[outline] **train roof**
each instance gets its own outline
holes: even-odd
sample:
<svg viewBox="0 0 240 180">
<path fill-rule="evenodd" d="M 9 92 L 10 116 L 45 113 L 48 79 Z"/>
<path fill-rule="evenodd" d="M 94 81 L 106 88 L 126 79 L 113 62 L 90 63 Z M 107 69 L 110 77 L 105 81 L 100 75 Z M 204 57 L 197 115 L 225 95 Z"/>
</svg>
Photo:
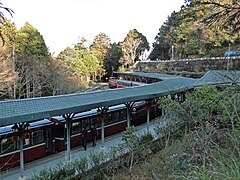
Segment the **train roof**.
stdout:
<svg viewBox="0 0 240 180">
<path fill-rule="evenodd" d="M 173 78 L 177 78 L 180 76 L 165 74 L 157 73 L 153 73 L 137 72 L 114 72 L 115 74 L 122 75 L 127 75 L 140 77 L 151 78 L 157 79 L 162 81 L 165 80 L 171 79 Z"/>
<path fill-rule="evenodd" d="M 192 89 L 195 79 L 190 78 L 178 77 L 171 78 L 146 86 L 138 86 L 130 88 L 116 89 L 112 89 L 97 91 L 82 93 L 53 96 L 26 99 L 12 100 L 0 101 L 0 126 L 5 126 L 5 125 L 23 122 L 30 122 L 65 114 L 83 112 L 92 109 L 100 107 L 107 107 L 128 102 L 144 100 L 155 98 L 160 96 L 164 96 L 170 94 L 187 90 Z"/>
<path fill-rule="evenodd" d="M 132 85 L 140 86 L 147 85 L 148 85 L 148 84 L 141 82 L 133 81 L 125 80 L 120 80 L 122 79 L 118 80 L 117 81 L 118 84 L 119 82 L 122 83 L 120 82 L 125 83 L 131 84 L 132 82 Z"/>
<path fill-rule="evenodd" d="M 99 109 L 95 108 L 93 109 L 91 109 L 91 110 L 79 113 L 76 113 L 74 116 L 73 120 L 75 119 L 79 119 L 77 120 L 81 119 L 96 115 L 98 114 L 97 111 Z M 119 110 L 126 109 L 126 106 L 124 104 L 120 104 L 118 105 L 117 105 L 109 107 L 108 112 L 111 112 Z M 61 116 L 54 116 L 56 117 L 52 117 L 52 119 L 62 122 L 65 122 L 65 119 Z M 140 105 L 139 102 L 135 102 L 134 105 L 136 106 Z"/>
<path fill-rule="evenodd" d="M 34 121 L 36 122 L 30 122 L 29 125 L 29 129 L 37 128 L 40 127 L 53 124 L 50 120 L 46 119 L 42 119 L 44 120 Z M 3 135 L 13 132 L 12 129 L 13 123 L 12 125 L 8 125 L 6 126 L 0 127 L 0 136 Z"/>
</svg>

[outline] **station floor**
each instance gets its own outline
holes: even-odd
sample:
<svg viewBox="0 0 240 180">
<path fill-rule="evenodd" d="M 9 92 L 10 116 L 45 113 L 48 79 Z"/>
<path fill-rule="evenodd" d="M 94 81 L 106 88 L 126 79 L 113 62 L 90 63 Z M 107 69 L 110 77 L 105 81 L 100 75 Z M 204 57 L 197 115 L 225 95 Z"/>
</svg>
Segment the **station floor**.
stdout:
<svg viewBox="0 0 240 180">
<path fill-rule="evenodd" d="M 62 163 L 66 162 L 66 151 L 64 151 L 35 161 L 25 164 L 24 171 L 24 179 L 30 178 L 33 174 L 39 173 L 42 170 L 46 169 L 53 168 Z M 106 137 L 102 146 L 101 141 L 101 139 L 97 141 L 96 147 L 92 147 L 92 143 L 87 144 L 87 149 L 88 150 L 84 151 L 83 147 L 77 147 L 71 150 L 71 160 L 79 159 L 79 157 L 85 156 L 92 152 L 108 151 L 110 147 L 118 144 L 121 143 L 122 139 L 122 135 L 123 134 L 119 133 L 112 136 Z M 20 167 L 17 167 L 11 170 L 11 171 L 0 174 L 0 180 L 14 180 L 21 179 L 20 176 Z M 137 127 L 138 131 L 137 132 L 138 134 L 142 134 L 147 131 L 147 125 L 146 123 L 142 125 Z M 154 120 L 149 123 L 149 132 L 154 133 L 155 122 Z"/>
</svg>

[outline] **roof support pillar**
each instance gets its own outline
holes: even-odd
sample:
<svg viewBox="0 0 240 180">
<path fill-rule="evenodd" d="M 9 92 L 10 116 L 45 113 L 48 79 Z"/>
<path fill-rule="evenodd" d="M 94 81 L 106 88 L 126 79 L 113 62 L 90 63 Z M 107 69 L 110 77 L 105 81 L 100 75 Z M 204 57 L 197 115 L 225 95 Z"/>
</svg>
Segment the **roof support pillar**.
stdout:
<svg viewBox="0 0 240 180">
<path fill-rule="evenodd" d="M 108 109 L 108 107 L 101 107 L 97 110 L 99 117 L 100 115 L 101 125 L 101 146 L 104 147 L 104 135 L 105 137 L 104 128 L 104 123 Z"/>
<path fill-rule="evenodd" d="M 146 101 L 147 118 L 147 130 L 149 133 L 150 119 L 150 108 L 155 101 L 155 99 L 149 99 L 147 100 Z"/>
<path fill-rule="evenodd" d="M 126 102 L 125 104 L 127 108 L 127 127 L 130 127 L 131 125 L 130 118 L 131 112 L 131 108 L 134 102 Z"/>
<path fill-rule="evenodd" d="M 149 129 L 150 115 L 150 107 L 151 103 L 150 105 L 149 101 L 147 101 L 147 130 L 149 133 Z"/>
<path fill-rule="evenodd" d="M 62 115 L 65 119 L 66 120 L 67 136 L 67 157 L 66 157 L 68 164 L 71 160 L 71 123 L 73 118 L 75 114 L 74 113 Z"/>
<path fill-rule="evenodd" d="M 23 145 L 24 135 L 25 131 L 28 131 L 29 124 L 28 122 L 24 122 L 22 123 L 14 124 L 12 127 L 13 132 L 17 135 L 19 136 L 20 154 L 20 175 L 19 179 L 25 179 L 24 174 L 24 158 Z"/>
</svg>

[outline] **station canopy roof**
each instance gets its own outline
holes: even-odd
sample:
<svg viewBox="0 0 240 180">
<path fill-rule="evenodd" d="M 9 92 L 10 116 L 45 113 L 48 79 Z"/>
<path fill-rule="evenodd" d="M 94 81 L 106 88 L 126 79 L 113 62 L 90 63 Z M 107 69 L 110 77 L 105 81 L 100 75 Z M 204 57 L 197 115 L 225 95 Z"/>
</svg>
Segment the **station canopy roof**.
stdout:
<svg viewBox="0 0 240 180">
<path fill-rule="evenodd" d="M 171 78 L 154 84 L 149 84 L 145 86 L 133 87 L 122 89 L 113 89 L 83 93 L 62 95 L 45 97 L 34 98 L 15 100 L 0 101 L 0 126 L 17 123 L 24 122 L 30 122 L 42 119 L 56 116 L 66 114 L 82 112 L 95 108 L 102 107 L 107 107 L 123 103 L 150 99 L 162 96 L 187 90 L 192 89 L 196 79 L 180 77 L 175 76 L 175 78 Z"/>
<path fill-rule="evenodd" d="M 140 77 L 151 78 L 158 79 L 162 81 L 165 80 L 179 77 L 180 76 L 166 74 L 156 73 L 152 73 L 136 72 L 114 72 L 115 74 L 127 76 L 127 75 L 132 76 Z"/>
<path fill-rule="evenodd" d="M 239 84 L 240 82 L 240 71 L 234 70 L 209 70 L 206 74 L 195 82 L 194 86 L 196 87 L 206 85 L 216 85 Z"/>
</svg>

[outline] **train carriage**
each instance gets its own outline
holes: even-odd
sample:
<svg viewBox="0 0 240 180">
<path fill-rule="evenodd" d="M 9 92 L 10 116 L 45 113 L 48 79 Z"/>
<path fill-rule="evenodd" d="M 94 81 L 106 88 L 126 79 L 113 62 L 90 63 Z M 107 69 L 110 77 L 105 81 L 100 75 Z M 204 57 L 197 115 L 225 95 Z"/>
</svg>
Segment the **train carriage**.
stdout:
<svg viewBox="0 0 240 180">
<path fill-rule="evenodd" d="M 140 82 L 125 80 L 117 80 L 116 84 L 117 82 L 117 88 L 125 88 L 135 86 L 139 86 L 148 85 L 145 83 Z"/>
<path fill-rule="evenodd" d="M 35 122 L 29 123 L 29 129 L 25 132 L 24 139 L 24 163 L 36 160 L 47 156 L 51 154 L 63 151 L 66 149 L 67 142 L 66 129 L 66 120 L 61 116 L 57 116 L 49 119 L 40 120 Z M 83 127 L 86 127 L 87 131 L 89 132 L 86 140 L 87 142 L 91 141 L 90 127 L 93 123 L 97 129 L 97 139 L 101 139 L 101 122 L 103 118 L 104 122 L 104 135 L 105 137 L 125 130 L 127 126 L 127 110 L 125 104 L 120 104 L 108 108 L 106 114 L 102 117 L 98 113 L 98 109 L 93 109 L 88 111 L 75 114 L 75 115 L 71 122 L 71 149 L 82 145 L 82 135 Z M 12 129 L 13 125 L 9 125 L 4 127 L 0 127 L 0 171 L 6 170 L 19 165 L 20 161 L 19 138 Z M 146 122 L 146 101 L 141 101 L 133 103 L 131 111 L 131 124 L 136 126 Z M 153 119 L 160 114 L 155 112 L 157 107 L 155 103 L 155 106 L 150 106 L 150 119 Z"/>
<path fill-rule="evenodd" d="M 96 109 L 80 113 L 75 114 L 74 118 L 72 119 L 71 134 L 71 148 L 73 148 L 81 145 L 82 139 L 82 131 L 85 126 L 87 131 L 90 132 L 91 126 L 93 123 L 97 130 L 97 139 L 101 139 L 101 122 L 104 118 L 104 135 L 107 136 L 123 131 L 124 131 L 127 126 L 127 113 L 126 106 L 123 104 L 110 107 L 104 117 L 100 117 Z M 55 134 L 56 145 L 55 147 L 58 152 L 66 149 L 66 126 L 65 124 L 66 122 L 64 118 L 60 116 L 52 118 L 55 122 L 59 122 L 54 127 L 56 133 Z M 132 115 L 132 121 L 131 119 L 132 125 L 136 126 L 145 122 L 146 122 L 146 112 L 144 111 L 146 103 L 138 102 L 133 105 L 134 112 Z M 87 142 L 91 141 L 91 136 L 88 132 Z"/>
<path fill-rule="evenodd" d="M 55 150 L 55 143 L 52 128 L 52 122 L 46 119 L 38 121 L 30 123 L 29 122 L 29 127 L 28 131 L 25 132 L 24 137 L 23 143 L 24 147 L 24 156 L 25 162 L 29 162 L 38 159 L 42 158 L 48 155 L 48 154 L 52 154 Z M 15 166 L 19 165 L 20 153 L 19 146 L 19 137 L 15 135 L 17 134 L 12 130 L 13 125 L 7 125 L 9 126 L 0 127 L 0 170 L 3 170 L 11 168 Z"/>
</svg>

